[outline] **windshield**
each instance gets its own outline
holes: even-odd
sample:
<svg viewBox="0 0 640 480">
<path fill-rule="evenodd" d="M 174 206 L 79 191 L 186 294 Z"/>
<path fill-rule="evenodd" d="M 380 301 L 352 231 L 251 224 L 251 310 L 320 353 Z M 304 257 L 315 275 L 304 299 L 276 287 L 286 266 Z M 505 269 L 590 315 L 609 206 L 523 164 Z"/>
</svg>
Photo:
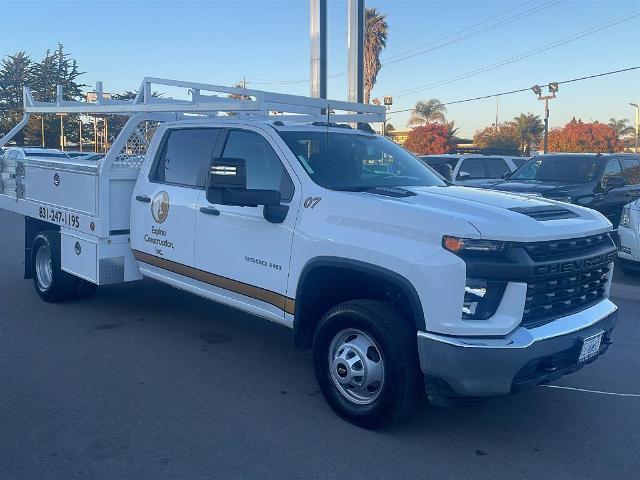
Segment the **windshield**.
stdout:
<svg viewBox="0 0 640 480">
<path fill-rule="evenodd" d="M 447 185 L 437 174 L 397 144 L 383 137 L 361 134 L 314 131 L 281 131 L 279 133 L 315 183 L 327 188 L 337 190 L 364 190 L 380 187 L 423 186 L 442 186 Z"/>
<path fill-rule="evenodd" d="M 597 157 L 573 156 L 546 156 L 542 157 L 535 157 L 530 160 L 510 176 L 510 180 L 528 180 L 549 181 L 579 183 L 587 183 L 592 181 L 597 177 L 600 163 Z"/>
</svg>

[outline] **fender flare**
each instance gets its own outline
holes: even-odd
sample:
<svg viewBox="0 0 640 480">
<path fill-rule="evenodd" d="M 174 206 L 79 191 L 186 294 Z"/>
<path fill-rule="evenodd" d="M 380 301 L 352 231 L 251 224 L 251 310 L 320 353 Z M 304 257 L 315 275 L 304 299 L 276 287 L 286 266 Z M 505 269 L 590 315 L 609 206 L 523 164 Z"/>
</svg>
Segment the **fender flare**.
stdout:
<svg viewBox="0 0 640 480">
<path fill-rule="evenodd" d="M 411 282 L 405 277 L 389 269 L 370 263 L 341 257 L 325 256 L 313 258 L 307 262 L 303 268 L 299 277 L 296 292 L 296 297 L 294 320 L 294 332 L 298 332 L 301 320 L 301 316 L 302 302 L 298 300 L 303 298 L 302 289 L 308 274 L 318 267 L 331 267 L 357 271 L 363 273 L 382 279 L 391 283 L 398 288 L 406 295 L 410 302 L 409 306 L 413 314 L 415 325 L 418 330 L 426 330 L 426 324 L 423 310 L 419 295 Z"/>
</svg>

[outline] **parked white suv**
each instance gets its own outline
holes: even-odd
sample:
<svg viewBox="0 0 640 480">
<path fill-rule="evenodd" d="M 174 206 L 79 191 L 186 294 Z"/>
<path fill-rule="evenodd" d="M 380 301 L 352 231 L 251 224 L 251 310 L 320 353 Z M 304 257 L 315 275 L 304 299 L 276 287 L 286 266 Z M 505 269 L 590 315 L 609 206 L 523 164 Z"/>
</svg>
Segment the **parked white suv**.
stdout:
<svg viewBox="0 0 640 480">
<path fill-rule="evenodd" d="M 624 272 L 630 274 L 640 274 L 640 200 L 636 200 L 623 208 L 622 214 L 617 232 L 619 238 L 618 263 Z"/>
<path fill-rule="evenodd" d="M 471 186 L 483 185 L 487 184 L 487 180 L 494 180 L 499 181 L 525 163 L 529 158 L 498 155 L 489 155 L 467 154 L 463 155 L 453 154 L 443 154 L 439 155 L 427 155 L 418 157 L 448 180 L 458 185 Z"/>
</svg>

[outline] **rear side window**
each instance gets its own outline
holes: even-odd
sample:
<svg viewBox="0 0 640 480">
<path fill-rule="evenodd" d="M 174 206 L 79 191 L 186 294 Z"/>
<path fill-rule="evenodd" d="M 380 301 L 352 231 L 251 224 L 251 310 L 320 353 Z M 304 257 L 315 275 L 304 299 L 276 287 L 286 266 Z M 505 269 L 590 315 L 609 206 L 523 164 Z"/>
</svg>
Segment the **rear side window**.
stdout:
<svg viewBox="0 0 640 480">
<path fill-rule="evenodd" d="M 625 183 L 629 185 L 636 185 L 640 184 L 640 159 L 634 158 L 622 158 L 621 160 L 623 167 L 624 171 Z"/>
<path fill-rule="evenodd" d="M 450 157 L 429 157 L 425 156 L 420 158 L 424 161 L 430 166 L 432 166 L 445 163 L 450 165 L 452 169 L 455 169 L 457 163 L 460 158 Z"/>
<path fill-rule="evenodd" d="M 510 172 L 510 171 L 504 159 L 500 158 L 485 158 L 484 160 L 486 169 L 486 173 L 488 178 L 501 178 L 503 174 Z"/>
<path fill-rule="evenodd" d="M 151 179 L 152 181 L 198 188 L 204 188 L 207 169 L 213 155 L 213 150 L 221 129 L 203 128 L 191 128 L 189 129 L 176 129 L 170 131 L 165 141 L 160 158 L 158 160 Z"/>
<path fill-rule="evenodd" d="M 457 177 L 458 180 L 472 179 L 477 178 L 486 178 L 486 174 L 485 169 L 484 162 L 482 158 L 468 158 L 463 160 L 459 171 Z"/>
<path fill-rule="evenodd" d="M 603 177 L 603 185 L 606 185 L 607 178 L 614 176 L 622 176 L 622 169 L 620 163 L 617 159 L 611 159 L 607 164 Z"/>
<path fill-rule="evenodd" d="M 266 139 L 252 131 L 232 130 L 229 133 L 222 157 L 244 159 L 246 163 L 246 181 L 248 189 L 280 190 L 282 201 L 289 201 L 293 195 L 293 185 L 278 156 Z"/>
</svg>

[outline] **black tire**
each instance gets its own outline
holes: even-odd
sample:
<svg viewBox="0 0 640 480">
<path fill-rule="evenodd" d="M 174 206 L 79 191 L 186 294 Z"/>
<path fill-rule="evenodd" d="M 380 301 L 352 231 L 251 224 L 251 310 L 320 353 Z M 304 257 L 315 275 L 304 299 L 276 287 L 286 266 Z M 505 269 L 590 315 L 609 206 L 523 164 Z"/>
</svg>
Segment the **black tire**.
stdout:
<svg viewBox="0 0 640 480">
<path fill-rule="evenodd" d="M 97 285 L 84 279 L 78 278 L 77 281 L 77 285 L 75 290 L 73 294 L 73 298 L 81 299 L 91 297 L 96 291 Z"/>
<path fill-rule="evenodd" d="M 417 350 L 416 331 L 390 304 L 373 300 L 353 300 L 338 305 L 330 310 L 322 319 L 316 330 L 313 347 L 314 366 L 317 380 L 321 391 L 334 412 L 347 421 L 367 429 L 379 429 L 401 420 L 411 413 L 423 388 L 423 384 L 419 369 Z M 331 343 L 345 335 L 345 342 L 349 342 L 349 332 L 353 329 L 362 333 L 375 343 L 383 362 L 384 380 L 379 386 L 380 390 L 375 398 L 366 404 L 359 404 L 348 397 L 338 385 L 337 375 L 344 378 L 339 363 L 336 372 L 329 371 L 337 364 L 329 362 L 335 348 Z"/>
<path fill-rule="evenodd" d="M 38 294 L 44 301 L 52 303 L 64 301 L 72 297 L 77 288 L 78 278 L 61 270 L 60 239 L 60 233 L 52 230 L 40 232 L 35 238 L 32 244 L 31 257 L 31 267 L 33 280 L 35 289 Z M 37 264 L 38 253 L 40 249 L 46 249 L 49 251 L 50 263 L 50 281 L 42 281 L 39 276 Z"/>
</svg>

